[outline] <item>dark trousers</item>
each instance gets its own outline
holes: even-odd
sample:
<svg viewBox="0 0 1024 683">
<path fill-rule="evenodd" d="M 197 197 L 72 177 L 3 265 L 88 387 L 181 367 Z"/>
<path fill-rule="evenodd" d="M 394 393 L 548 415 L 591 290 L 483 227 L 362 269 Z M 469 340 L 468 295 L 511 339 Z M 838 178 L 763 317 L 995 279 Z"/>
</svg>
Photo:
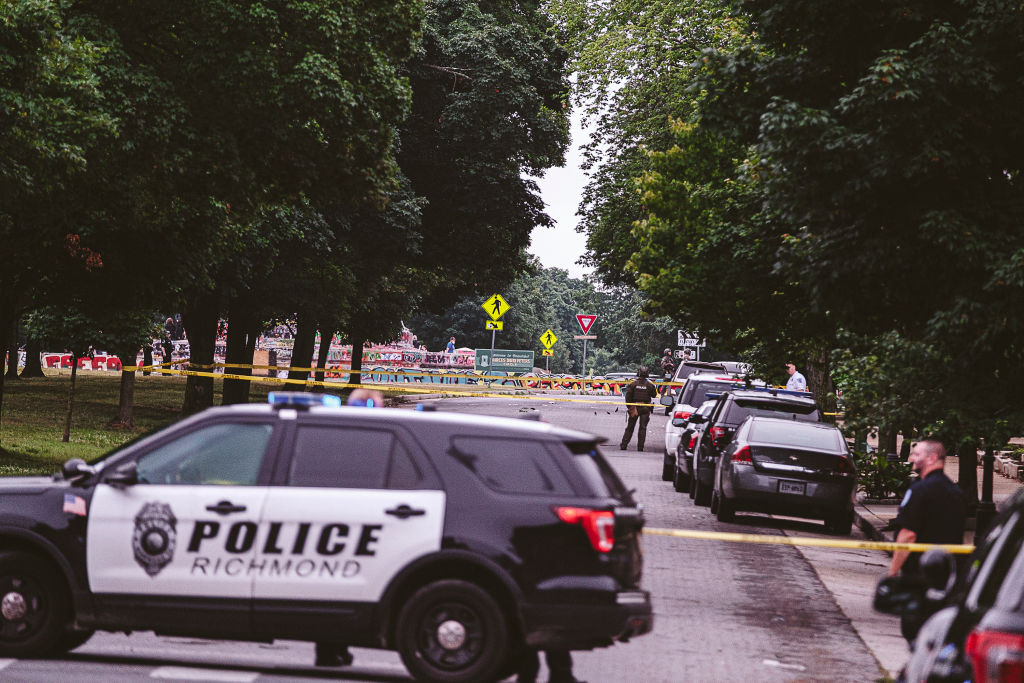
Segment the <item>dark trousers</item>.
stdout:
<svg viewBox="0 0 1024 683">
<path fill-rule="evenodd" d="M 631 440 L 638 421 L 639 421 L 639 429 L 637 433 L 637 442 L 638 450 L 643 450 L 646 438 L 646 432 L 650 417 L 650 411 L 640 408 L 637 415 L 629 417 L 627 423 L 620 445 L 620 449 L 625 449 Z"/>
<path fill-rule="evenodd" d="M 576 681 L 572 671 L 572 660 L 570 652 L 566 650 L 545 651 L 545 655 L 551 683 L 572 683 Z M 529 649 L 524 652 L 521 660 L 517 678 L 517 683 L 535 683 L 539 670 L 539 658 L 536 650 Z"/>
</svg>

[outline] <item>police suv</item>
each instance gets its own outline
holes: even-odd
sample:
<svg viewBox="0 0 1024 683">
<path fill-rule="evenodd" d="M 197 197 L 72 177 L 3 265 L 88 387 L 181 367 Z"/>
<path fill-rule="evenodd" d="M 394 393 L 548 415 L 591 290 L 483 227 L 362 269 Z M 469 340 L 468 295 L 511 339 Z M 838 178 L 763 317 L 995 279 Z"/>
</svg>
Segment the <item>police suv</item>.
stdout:
<svg viewBox="0 0 1024 683">
<path fill-rule="evenodd" d="M 271 404 L 212 408 L 121 448 L 92 465 L 73 459 L 55 477 L 0 477 L 0 657 L 42 656 L 75 648 L 96 631 L 152 630 L 158 634 L 265 641 L 282 638 L 397 650 L 415 679 L 434 681 L 489 681 L 512 674 L 521 648 L 590 649 L 649 632 L 654 621 L 648 593 L 641 589 L 641 510 L 597 448 L 598 437 L 537 422 L 466 415 L 340 407 L 335 397 L 273 393 Z"/>
</svg>

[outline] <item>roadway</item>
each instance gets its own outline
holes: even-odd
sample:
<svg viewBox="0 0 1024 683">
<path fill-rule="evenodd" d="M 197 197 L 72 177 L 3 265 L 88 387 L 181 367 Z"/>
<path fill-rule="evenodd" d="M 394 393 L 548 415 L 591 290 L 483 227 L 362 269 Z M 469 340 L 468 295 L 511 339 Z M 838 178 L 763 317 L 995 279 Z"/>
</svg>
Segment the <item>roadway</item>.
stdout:
<svg viewBox="0 0 1024 683">
<path fill-rule="evenodd" d="M 687 681 L 873 681 L 893 672 L 907 658 L 896 619 L 870 611 L 870 595 L 875 581 L 884 571 L 888 558 L 880 552 L 731 543 L 646 535 L 644 585 L 651 591 L 656 612 L 655 631 L 626 644 L 574 655 L 577 678 L 595 683 L 643 680 L 647 683 Z M 410 681 L 395 653 L 356 648 L 354 665 L 337 669 L 314 668 L 312 644 L 288 641 L 263 644 L 160 637 L 149 633 L 127 635 L 101 633 L 63 659 L 29 661 L 0 660 L 0 681 L 133 681 L 156 680 L 253 681 Z M 660 479 L 665 418 L 659 410 L 652 416 L 645 453 L 635 452 L 635 441 L 625 453 L 616 448 L 627 416 L 618 398 L 559 401 L 552 397 L 539 400 L 519 398 L 449 398 L 423 401 L 443 410 L 514 417 L 538 411 L 546 421 L 606 436 L 606 455 L 645 508 L 648 527 L 744 532 L 749 534 L 824 535 L 819 523 L 740 513 L 732 524 L 722 523 Z"/>
</svg>

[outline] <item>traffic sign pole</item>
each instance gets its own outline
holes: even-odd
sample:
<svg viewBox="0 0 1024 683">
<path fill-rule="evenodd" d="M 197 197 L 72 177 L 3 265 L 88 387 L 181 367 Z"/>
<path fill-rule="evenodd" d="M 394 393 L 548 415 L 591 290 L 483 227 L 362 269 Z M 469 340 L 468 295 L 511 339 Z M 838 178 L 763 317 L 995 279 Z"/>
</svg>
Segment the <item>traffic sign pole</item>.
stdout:
<svg viewBox="0 0 1024 683">
<path fill-rule="evenodd" d="M 583 343 L 583 350 L 582 371 L 582 375 L 584 382 L 585 387 L 586 373 L 586 364 L 587 348 L 587 344 L 588 340 L 584 338 Z"/>
</svg>

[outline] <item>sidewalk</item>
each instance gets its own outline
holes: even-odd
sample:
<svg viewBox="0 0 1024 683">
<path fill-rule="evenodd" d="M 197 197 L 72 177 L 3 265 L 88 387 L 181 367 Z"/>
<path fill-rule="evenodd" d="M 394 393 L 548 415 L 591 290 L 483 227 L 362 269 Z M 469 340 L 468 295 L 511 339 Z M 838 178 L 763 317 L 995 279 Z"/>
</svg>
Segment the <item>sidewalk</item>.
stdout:
<svg viewBox="0 0 1024 683">
<path fill-rule="evenodd" d="M 859 499 L 855 506 L 855 520 L 858 527 L 871 539 L 891 541 L 894 537 L 891 531 L 882 531 L 896 515 L 899 501 L 888 503 L 866 502 Z M 1024 482 L 1004 476 L 999 472 L 1000 463 L 997 459 L 993 479 L 993 499 L 999 509 L 1002 502 L 1024 487 Z M 959 468 L 959 459 L 955 455 L 946 458 L 945 472 L 954 482 L 958 480 Z M 969 528 L 965 533 L 964 544 L 974 544 L 974 528 Z M 982 480 L 981 455 L 979 452 L 979 463 L 977 476 L 979 496 L 980 500 Z M 973 518 L 968 524 L 973 524 Z"/>
</svg>

